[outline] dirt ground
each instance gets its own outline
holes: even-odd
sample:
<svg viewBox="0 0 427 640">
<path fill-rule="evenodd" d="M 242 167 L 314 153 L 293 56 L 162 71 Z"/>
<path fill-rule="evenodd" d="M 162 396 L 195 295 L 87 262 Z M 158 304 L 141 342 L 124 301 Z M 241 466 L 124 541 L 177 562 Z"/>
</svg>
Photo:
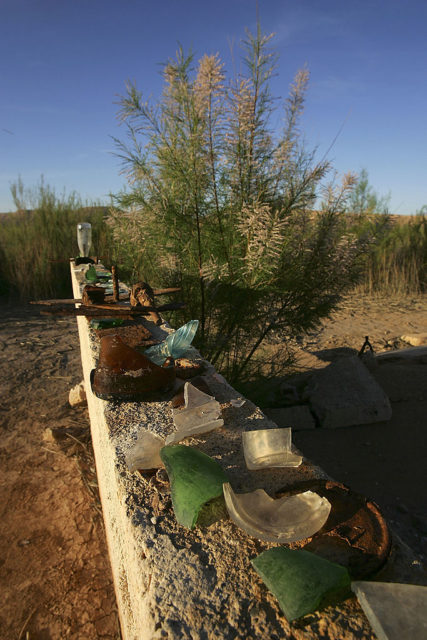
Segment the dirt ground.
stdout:
<svg viewBox="0 0 427 640">
<path fill-rule="evenodd" d="M 35 313 L 33 309 L 3 304 L 0 308 L 0 425 L 1 431 L 0 454 L 1 465 L 0 486 L 0 590 L 2 594 L 0 617 L 0 639 L 5 640 L 120 639 L 120 632 L 97 490 L 96 476 L 91 449 L 87 409 L 68 406 L 68 391 L 82 378 L 77 328 L 75 319 L 48 319 Z M 294 433 L 294 441 L 306 455 L 319 464 L 333 477 L 377 501 L 398 533 L 419 554 L 426 554 L 427 523 L 426 466 L 427 364 L 382 366 L 376 375 L 392 400 L 393 418 L 389 423 L 331 430 L 317 430 Z M 350 349 L 359 349 L 366 334 L 377 351 L 407 346 L 400 339 L 401 334 L 427 332 L 427 300 L 377 301 L 360 298 L 350 300 L 319 330 L 299 340 L 301 352 L 329 360 Z"/>
</svg>

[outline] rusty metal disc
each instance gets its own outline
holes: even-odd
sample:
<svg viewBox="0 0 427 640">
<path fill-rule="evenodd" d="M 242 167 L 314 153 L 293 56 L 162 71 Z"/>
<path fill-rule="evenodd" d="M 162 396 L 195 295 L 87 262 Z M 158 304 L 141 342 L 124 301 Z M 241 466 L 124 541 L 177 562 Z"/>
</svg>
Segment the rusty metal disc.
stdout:
<svg viewBox="0 0 427 640">
<path fill-rule="evenodd" d="M 328 519 L 324 526 L 316 533 L 304 547 L 305 550 L 313 552 L 331 561 L 346 566 L 352 579 L 364 579 L 377 573 L 384 564 L 389 556 L 391 545 L 391 538 L 386 522 L 377 505 L 364 496 L 353 491 L 341 483 L 325 480 L 311 480 L 294 485 L 289 489 L 282 491 L 280 495 L 291 495 L 307 490 L 311 490 L 328 499 L 331 504 L 331 511 Z"/>
</svg>

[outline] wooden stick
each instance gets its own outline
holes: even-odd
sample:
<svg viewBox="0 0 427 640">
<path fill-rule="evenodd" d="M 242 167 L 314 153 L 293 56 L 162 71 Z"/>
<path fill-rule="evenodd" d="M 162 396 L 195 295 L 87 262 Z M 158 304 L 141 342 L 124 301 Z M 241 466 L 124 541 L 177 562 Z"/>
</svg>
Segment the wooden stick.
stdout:
<svg viewBox="0 0 427 640">
<path fill-rule="evenodd" d="M 182 309 L 185 305 L 184 303 L 172 303 L 154 307 L 139 307 L 135 308 L 116 305 L 96 305 L 75 307 L 57 306 L 51 306 L 40 311 L 44 315 L 66 315 L 77 316 L 84 315 L 90 317 L 123 317 L 130 318 L 148 315 L 153 312 L 176 310 Z"/>
<path fill-rule="evenodd" d="M 111 268 L 112 277 L 113 285 L 113 299 L 116 303 L 117 302 L 119 301 L 119 283 L 117 271 L 116 266 L 113 265 Z"/>
</svg>

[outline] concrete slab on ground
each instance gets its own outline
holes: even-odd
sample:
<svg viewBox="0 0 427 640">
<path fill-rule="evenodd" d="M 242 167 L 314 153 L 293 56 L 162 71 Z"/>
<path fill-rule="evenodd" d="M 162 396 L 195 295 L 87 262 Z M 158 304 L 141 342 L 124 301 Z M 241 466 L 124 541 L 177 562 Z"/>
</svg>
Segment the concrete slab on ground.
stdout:
<svg viewBox="0 0 427 640">
<path fill-rule="evenodd" d="M 297 405 L 292 407 L 280 408 L 267 408 L 263 409 L 263 413 L 277 424 L 278 427 L 291 427 L 293 431 L 312 429 L 316 427 L 315 421 L 311 412 L 307 405 Z"/>
<path fill-rule="evenodd" d="M 333 428 L 387 421 L 391 418 L 392 412 L 390 402 L 385 393 L 357 356 L 351 356 L 335 361 L 324 369 L 314 373 L 309 382 L 306 393 L 312 409 L 319 420 L 322 427 Z"/>
</svg>

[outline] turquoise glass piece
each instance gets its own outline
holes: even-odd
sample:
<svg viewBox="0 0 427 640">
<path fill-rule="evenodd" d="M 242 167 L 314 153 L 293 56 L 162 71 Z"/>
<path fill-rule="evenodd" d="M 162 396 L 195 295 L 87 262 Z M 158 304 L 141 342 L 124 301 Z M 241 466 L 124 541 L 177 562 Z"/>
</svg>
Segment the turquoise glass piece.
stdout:
<svg viewBox="0 0 427 640">
<path fill-rule="evenodd" d="M 115 327 L 123 325 L 124 319 L 122 318 L 103 318 L 101 319 L 92 319 L 90 323 L 90 327 L 94 329 L 103 329 Z"/>
<path fill-rule="evenodd" d="M 250 562 L 263 580 L 268 588 L 276 597 L 284 614 L 289 622 L 344 599 L 350 595 L 350 577 L 346 568 L 340 565 L 329 561 L 305 550 L 293 550 L 283 547 L 277 547 L 265 551 Z"/>
<path fill-rule="evenodd" d="M 220 465 L 207 455 L 192 447 L 181 445 L 167 445 L 160 450 L 160 456 L 164 464 L 169 477 L 171 488 L 171 496 L 176 519 L 182 525 L 191 529 L 195 526 L 201 509 L 206 503 L 222 495 L 224 482 L 228 482 L 227 476 Z"/>
<path fill-rule="evenodd" d="M 176 331 L 170 334 L 164 341 L 157 345 L 151 347 L 145 351 L 145 355 L 155 364 L 162 365 L 167 357 L 172 357 L 175 359 L 182 357 L 190 346 L 197 330 L 199 324 L 199 320 L 191 320 Z"/>
</svg>

